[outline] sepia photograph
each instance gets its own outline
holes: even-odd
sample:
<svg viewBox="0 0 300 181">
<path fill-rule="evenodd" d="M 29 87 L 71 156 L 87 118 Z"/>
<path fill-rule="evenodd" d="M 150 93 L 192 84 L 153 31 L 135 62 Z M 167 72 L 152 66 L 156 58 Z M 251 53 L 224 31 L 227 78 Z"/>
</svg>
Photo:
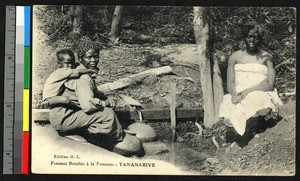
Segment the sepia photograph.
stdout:
<svg viewBox="0 0 300 181">
<path fill-rule="evenodd" d="M 296 8 L 292 7 L 163 6 L 98 5 L 33 5 L 32 10 L 32 35 L 31 140 L 31 173 L 37 174 L 152 175 L 253 176 L 294 176 L 296 172 L 296 18 Z"/>
</svg>

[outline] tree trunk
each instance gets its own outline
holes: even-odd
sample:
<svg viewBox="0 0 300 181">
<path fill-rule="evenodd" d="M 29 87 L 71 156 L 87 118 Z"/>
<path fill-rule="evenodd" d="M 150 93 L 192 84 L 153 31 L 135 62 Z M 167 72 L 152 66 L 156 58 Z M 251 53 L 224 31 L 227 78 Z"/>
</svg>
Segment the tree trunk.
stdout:
<svg viewBox="0 0 300 181">
<path fill-rule="evenodd" d="M 214 120 L 215 114 L 214 100 L 211 69 L 211 64 L 210 60 L 208 44 L 209 38 L 209 21 L 207 16 L 207 12 L 208 8 L 199 7 L 195 7 L 193 8 L 194 12 L 194 20 L 193 20 L 195 36 L 197 45 L 197 51 L 199 55 L 200 74 L 201 78 L 201 84 L 203 96 L 203 100 L 204 104 L 203 106 L 204 110 L 204 126 L 207 127 L 211 127 L 215 122 L 215 118 Z"/>
<path fill-rule="evenodd" d="M 79 5 L 71 5 L 70 7 L 71 15 L 72 31 L 72 32 L 76 34 L 80 34 L 81 33 L 82 19 L 83 6 Z"/>
<path fill-rule="evenodd" d="M 120 29 L 121 15 L 123 7 L 124 6 L 116 6 L 114 11 L 112 23 L 111 28 L 111 30 L 109 34 L 110 39 L 114 41 L 117 39 L 120 33 Z"/>
<path fill-rule="evenodd" d="M 220 105 L 223 99 L 224 94 L 223 83 L 221 73 L 219 66 L 219 62 L 220 62 L 217 56 L 214 56 L 213 74 L 213 86 L 214 104 L 214 109 L 215 107 L 214 114 L 215 112 L 214 119 L 214 123 L 216 123 L 219 119 L 219 111 Z"/>
</svg>

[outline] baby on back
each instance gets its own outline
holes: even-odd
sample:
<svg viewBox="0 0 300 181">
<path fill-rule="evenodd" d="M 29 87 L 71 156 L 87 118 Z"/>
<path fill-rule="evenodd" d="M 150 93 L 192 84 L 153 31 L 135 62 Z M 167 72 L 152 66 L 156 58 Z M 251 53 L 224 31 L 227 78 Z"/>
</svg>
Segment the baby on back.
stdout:
<svg viewBox="0 0 300 181">
<path fill-rule="evenodd" d="M 61 95 L 63 92 L 65 88 L 64 83 L 70 79 L 78 78 L 83 74 L 96 74 L 98 70 L 88 69 L 76 69 L 75 56 L 72 50 L 68 49 L 62 49 L 56 53 L 57 58 L 57 62 L 59 66 L 59 68 L 52 73 L 50 75 L 46 81 L 44 86 L 43 93 L 43 99 L 44 103 L 43 103 L 46 107 L 67 106 L 76 106 L 76 104 L 72 103 L 70 99 L 67 97 Z"/>
</svg>

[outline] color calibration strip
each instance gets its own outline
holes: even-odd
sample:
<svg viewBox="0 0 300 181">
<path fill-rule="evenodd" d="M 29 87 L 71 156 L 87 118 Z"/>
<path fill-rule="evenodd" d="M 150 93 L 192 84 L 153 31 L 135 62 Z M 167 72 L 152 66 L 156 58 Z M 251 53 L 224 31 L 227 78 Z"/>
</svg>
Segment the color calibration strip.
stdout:
<svg viewBox="0 0 300 181">
<path fill-rule="evenodd" d="M 24 80 L 23 101 L 23 121 L 22 150 L 22 174 L 28 174 L 28 168 L 29 164 L 28 160 L 29 154 L 29 119 L 30 111 L 29 107 L 30 107 L 29 103 L 29 99 L 30 75 L 30 26 L 31 28 L 30 22 L 31 18 L 30 13 L 30 7 L 25 5 L 24 10 L 24 61 Z"/>
<path fill-rule="evenodd" d="M 30 109 L 29 100 L 30 72 L 30 6 L 6 6 L 6 16 L 5 39 L 5 65 L 4 82 L 5 86 L 4 89 L 4 119 L 3 142 L 3 174 L 28 174 L 28 168 L 29 164 L 28 160 L 29 154 L 29 113 Z"/>
<path fill-rule="evenodd" d="M 16 6 L 16 31 L 15 54 L 16 58 L 15 63 L 15 99 L 14 122 L 14 174 L 20 174 L 21 172 L 22 158 L 22 135 L 23 129 L 22 131 L 23 119 L 23 83 L 24 61 L 24 7 L 20 6 Z"/>
</svg>

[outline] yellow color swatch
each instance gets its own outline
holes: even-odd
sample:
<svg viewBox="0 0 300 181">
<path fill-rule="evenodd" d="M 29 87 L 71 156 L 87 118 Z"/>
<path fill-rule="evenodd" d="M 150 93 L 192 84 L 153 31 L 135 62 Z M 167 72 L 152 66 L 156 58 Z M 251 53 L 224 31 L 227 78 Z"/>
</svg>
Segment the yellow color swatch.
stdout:
<svg viewBox="0 0 300 181">
<path fill-rule="evenodd" d="M 24 89 L 23 92 L 23 131 L 29 131 L 29 89 Z"/>
</svg>

